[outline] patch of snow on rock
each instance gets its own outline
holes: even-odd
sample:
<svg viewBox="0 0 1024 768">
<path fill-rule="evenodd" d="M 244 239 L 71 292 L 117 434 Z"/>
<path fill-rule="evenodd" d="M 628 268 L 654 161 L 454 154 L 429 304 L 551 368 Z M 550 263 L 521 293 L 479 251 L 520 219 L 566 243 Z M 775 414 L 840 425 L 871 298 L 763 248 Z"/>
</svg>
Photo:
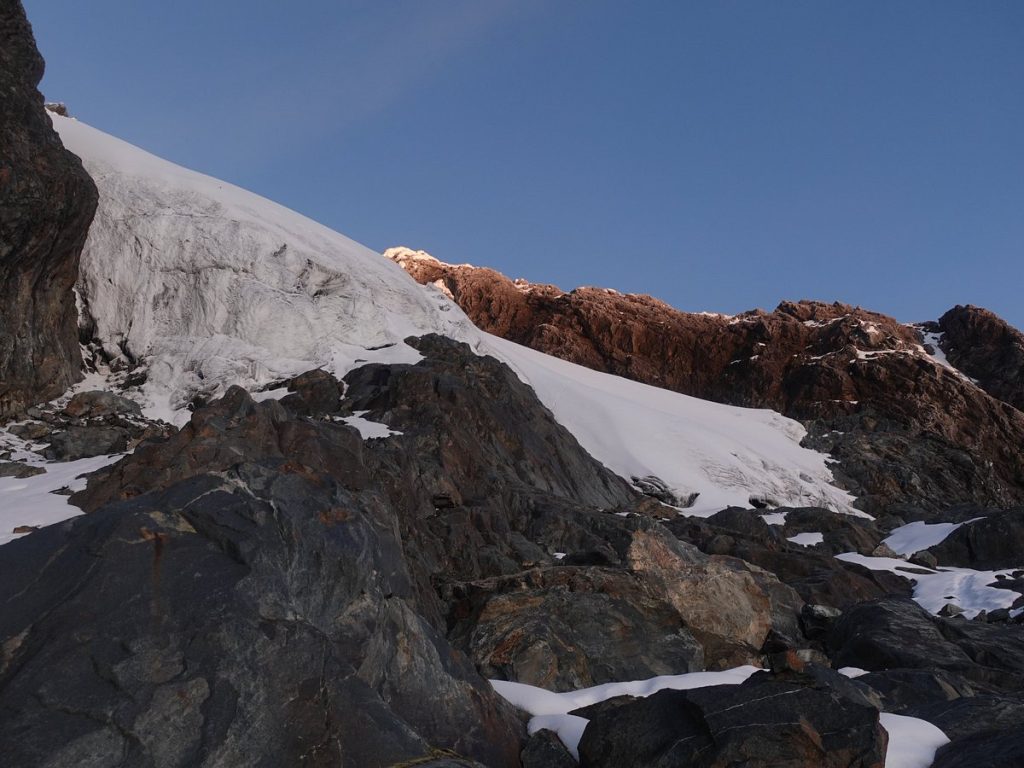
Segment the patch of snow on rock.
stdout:
<svg viewBox="0 0 1024 768">
<path fill-rule="evenodd" d="M 997 571 L 979 571 L 965 568 L 943 567 L 934 570 L 912 564 L 898 558 L 872 557 L 850 552 L 836 555 L 838 559 L 858 564 L 873 570 L 890 571 L 914 581 L 913 599 L 926 610 L 936 614 L 948 603 L 953 603 L 963 609 L 963 616 L 968 619 L 974 618 L 982 611 L 990 612 L 1002 608 L 1011 608 L 1020 595 L 1014 591 L 990 586 L 1001 576 L 1010 576 L 1016 568 Z"/>
<path fill-rule="evenodd" d="M 928 768 L 932 765 L 936 751 L 950 741 L 943 731 L 926 721 L 916 718 L 884 712 L 880 714 L 880 722 L 889 735 L 889 739 L 884 768 Z"/>
<path fill-rule="evenodd" d="M 813 546 L 824 542 L 824 534 L 820 532 L 804 532 L 788 538 L 787 540 L 795 544 L 802 546 Z"/>
<path fill-rule="evenodd" d="M 608 683 L 575 691 L 556 693 L 525 684 L 498 680 L 490 681 L 495 691 L 513 705 L 532 715 L 528 728 L 530 734 L 544 728 L 554 731 L 577 760 L 579 741 L 588 722 L 585 718 L 569 715 L 570 711 L 621 696 L 645 697 L 665 689 L 686 690 L 716 685 L 741 684 L 760 669 L 748 665 L 717 672 L 699 672 L 659 677 L 638 681 Z"/>
<path fill-rule="evenodd" d="M 69 462 L 39 464 L 47 470 L 44 474 L 24 478 L 0 477 L 0 546 L 26 534 L 14 534 L 13 529 L 20 526 L 39 527 L 47 526 L 83 513 L 77 508 L 68 503 L 68 496 L 53 492 L 65 488 L 75 491 L 84 488 L 84 480 L 78 480 L 79 476 L 92 472 L 120 459 L 121 455 L 88 458 Z"/>
</svg>

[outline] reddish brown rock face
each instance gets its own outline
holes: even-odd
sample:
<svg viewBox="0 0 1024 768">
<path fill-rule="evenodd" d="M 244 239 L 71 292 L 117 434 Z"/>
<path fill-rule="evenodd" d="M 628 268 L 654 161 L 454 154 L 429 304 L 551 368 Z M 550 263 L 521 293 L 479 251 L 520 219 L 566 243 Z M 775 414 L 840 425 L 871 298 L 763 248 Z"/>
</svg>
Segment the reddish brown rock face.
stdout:
<svg viewBox="0 0 1024 768">
<path fill-rule="evenodd" d="M 79 255 L 97 204 L 97 190 L 76 156 L 65 150 L 50 124 L 37 86 L 44 68 L 20 2 L 4 2 L 0 4 L 0 212 L 0 418 L 16 413 L 31 403 L 47 400 L 63 392 L 79 376 L 80 362 L 75 301 L 72 289 L 77 277 Z"/>
<path fill-rule="evenodd" d="M 885 315 L 838 303 L 784 302 L 771 312 L 756 310 L 736 316 L 681 312 L 652 297 L 588 287 L 565 292 L 554 286 L 513 281 L 490 269 L 449 265 L 406 248 L 387 252 L 421 284 L 434 284 L 454 299 L 480 329 L 578 364 L 702 398 L 742 406 L 772 408 L 801 421 L 809 428 L 809 444 L 838 458 L 837 474 L 871 512 L 897 511 L 909 517 L 957 504 L 1009 505 L 1024 502 L 1024 414 L 1010 405 L 1022 399 L 1020 334 L 982 309 L 954 310 L 943 318 L 942 327 L 955 350 L 949 358 L 981 383 L 980 387 L 934 361 L 926 352 L 920 332 Z M 978 337 L 990 338 L 992 344 L 979 350 Z M 1017 359 L 1017 369 L 1000 361 Z"/>
</svg>

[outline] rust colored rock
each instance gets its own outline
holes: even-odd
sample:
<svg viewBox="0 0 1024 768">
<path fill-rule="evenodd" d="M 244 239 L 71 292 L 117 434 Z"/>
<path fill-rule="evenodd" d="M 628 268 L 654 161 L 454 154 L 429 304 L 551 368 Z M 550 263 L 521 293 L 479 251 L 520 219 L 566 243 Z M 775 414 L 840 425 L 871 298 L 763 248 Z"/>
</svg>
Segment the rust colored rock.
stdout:
<svg viewBox="0 0 1024 768">
<path fill-rule="evenodd" d="M 77 278 L 79 255 L 97 204 L 97 191 L 78 158 L 65 149 L 52 128 L 37 86 L 45 69 L 20 1 L 0 2 L 0 158 L 0 418 L 19 412 L 29 405 L 55 397 L 79 378 L 80 361 L 75 300 L 72 289 Z"/>
<path fill-rule="evenodd" d="M 971 308 L 951 311 L 941 322 L 949 340 L 991 336 L 993 348 L 949 357 L 996 397 L 929 357 L 919 330 L 884 315 L 839 303 L 783 302 L 772 312 L 755 310 L 735 316 L 681 312 L 652 297 L 587 287 L 571 291 L 509 279 L 491 269 L 449 265 L 420 252 L 398 247 L 385 252 L 422 284 L 433 284 L 452 298 L 481 329 L 577 364 L 701 398 L 741 406 L 771 408 L 803 422 L 809 429 L 808 445 L 838 458 L 837 479 L 859 497 L 864 510 L 874 513 L 897 511 L 910 520 L 956 504 L 1008 506 L 1024 503 L 1024 458 L 1016 447 L 1024 441 L 1024 413 L 1011 406 L 1021 386 L 1019 334 L 988 313 Z"/>
</svg>

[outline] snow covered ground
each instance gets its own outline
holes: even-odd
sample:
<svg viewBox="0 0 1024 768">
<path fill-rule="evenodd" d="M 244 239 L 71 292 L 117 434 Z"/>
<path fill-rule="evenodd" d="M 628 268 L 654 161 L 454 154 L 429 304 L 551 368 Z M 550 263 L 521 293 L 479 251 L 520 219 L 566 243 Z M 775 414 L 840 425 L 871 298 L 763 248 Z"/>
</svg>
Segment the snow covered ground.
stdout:
<svg viewBox="0 0 1024 768">
<path fill-rule="evenodd" d="M 820 505 L 851 513 L 853 497 L 833 486 L 824 455 L 800 447 L 804 427 L 774 412 L 714 404 L 586 369 L 479 332 L 450 300 L 433 287 L 421 287 L 396 264 L 345 237 L 290 210 L 231 185 L 172 164 L 74 120 L 52 116 L 66 146 L 81 157 L 100 190 L 100 205 L 82 256 L 78 295 L 109 358 L 146 364 L 148 380 L 139 392 L 127 393 L 140 401 L 147 415 L 180 424 L 189 417 L 185 407 L 194 395 L 216 396 L 235 383 L 257 391 L 310 368 L 323 367 L 338 375 L 367 362 L 415 362 L 420 354 L 402 342 L 405 337 L 435 332 L 459 339 L 508 363 L 592 455 L 622 476 L 657 475 L 682 496 L 700 493 L 690 514 L 709 514 L 728 505 L 749 506 L 751 497 L 769 499 L 775 505 Z"/>
<path fill-rule="evenodd" d="M 120 455 L 90 458 L 60 463 L 32 462 L 46 469 L 46 473 L 22 479 L 0 476 L 0 546 L 26 534 L 13 534 L 14 528 L 21 526 L 47 526 L 82 513 L 78 508 L 69 504 L 67 496 L 52 492 L 65 488 L 74 491 L 84 489 L 85 481 L 77 479 L 80 475 L 89 473 L 120 459 Z"/>
</svg>

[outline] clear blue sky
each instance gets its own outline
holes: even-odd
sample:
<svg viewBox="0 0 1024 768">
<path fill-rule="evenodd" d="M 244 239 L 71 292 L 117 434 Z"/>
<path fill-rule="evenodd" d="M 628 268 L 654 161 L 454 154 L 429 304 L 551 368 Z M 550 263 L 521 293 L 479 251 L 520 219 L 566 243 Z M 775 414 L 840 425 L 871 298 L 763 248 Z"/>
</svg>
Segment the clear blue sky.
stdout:
<svg viewBox="0 0 1024 768">
<path fill-rule="evenodd" d="M 1024 326 L 1024 1 L 723 2 L 564 0 L 295 0 L 289 3 L 254 0 L 24 0 L 48 67 L 42 90 L 81 119 L 178 163 L 215 175 L 279 201 L 377 249 L 399 244 L 427 250 L 444 260 L 492 266 L 508 274 L 571 288 L 584 283 L 653 294 L 683 309 L 733 312 L 797 297 L 848 301 L 912 320 L 934 318 L 956 303 L 979 303 Z"/>
</svg>

